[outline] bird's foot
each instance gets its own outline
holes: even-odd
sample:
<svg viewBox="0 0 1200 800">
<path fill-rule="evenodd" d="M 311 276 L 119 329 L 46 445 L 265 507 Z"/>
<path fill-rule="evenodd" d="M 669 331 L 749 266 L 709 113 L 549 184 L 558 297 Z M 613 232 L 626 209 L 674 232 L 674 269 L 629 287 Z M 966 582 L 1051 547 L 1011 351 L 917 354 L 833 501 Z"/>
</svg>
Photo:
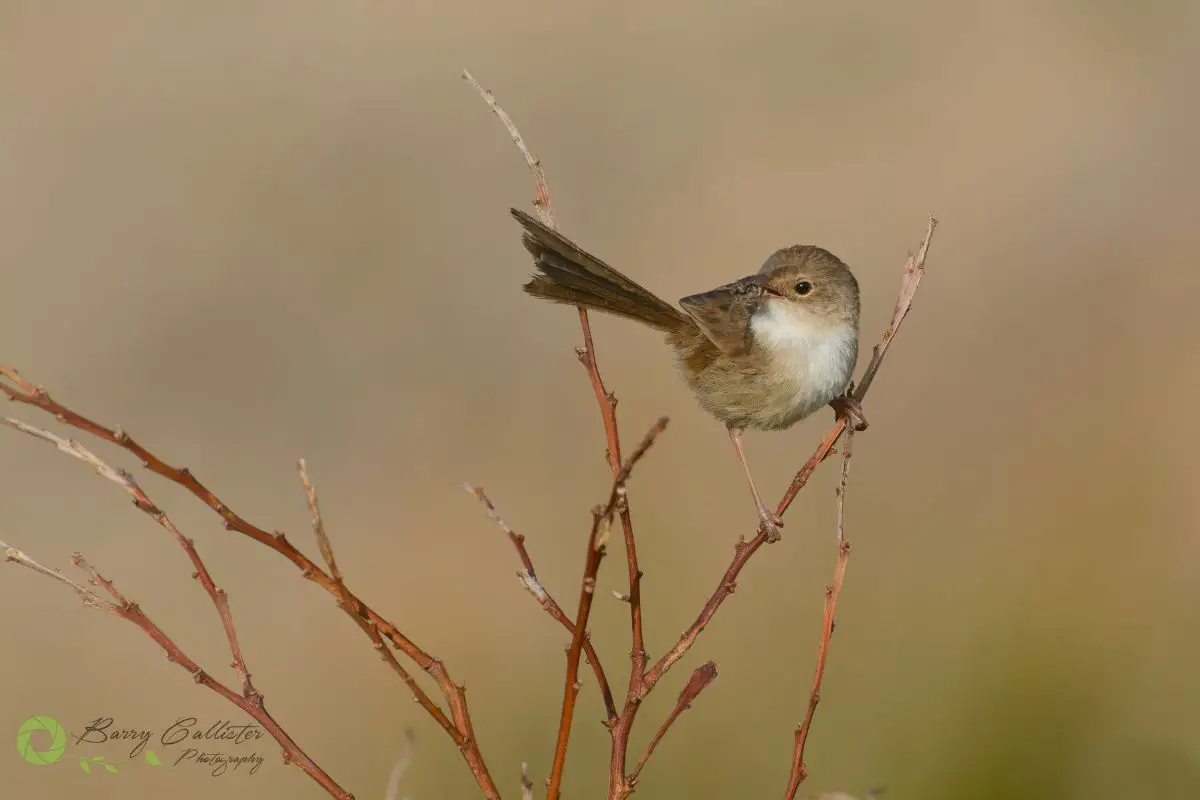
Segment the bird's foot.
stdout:
<svg viewBox="0 0 1200 800">
<path fill-rule="evenodd" d="M 829 404 L 835 411 L 836 419 L 846 418 L 848 425 L 852 426 L 855 431 L 862 431 L 867 429 L 869 424 L 867 419 L 858 400 L 851 395 L 847 394 L 833 399 Z"/>
<path fill-rule="evenodd" d="M 773 543 L 778 542 L 781 538 L 780 528 L 783 526 L 783 521 L 779 516 L 771 512 L 766 506 L 759 504 L 757 508 L 758 514 L 760 521 L 760 531 L 765 532 L 767 543 Z"/>
</svg>

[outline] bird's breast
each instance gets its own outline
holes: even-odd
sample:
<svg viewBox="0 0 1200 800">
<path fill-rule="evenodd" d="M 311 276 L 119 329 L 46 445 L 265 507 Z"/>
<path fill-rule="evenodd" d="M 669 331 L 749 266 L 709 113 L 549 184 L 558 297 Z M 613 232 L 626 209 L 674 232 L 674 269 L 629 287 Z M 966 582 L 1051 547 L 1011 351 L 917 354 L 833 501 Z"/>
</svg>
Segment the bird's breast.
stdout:
<svg viewBox="0 0 1200 800">
<path fill-rule="evenodd" d="M 806 309 L 793 307 L 791 303 L 771 302 L 750 320 L 755 349 L 761 354 L 760 390 L 763 394 L 762 421 L 754 427 L 780 428 L 787 427 L 826 405 L 847 387 L 857 360 L 858 338 L 857 327 L 850 321 L 832 324 L 829 320 L 815 319 Z"/>
</svg>

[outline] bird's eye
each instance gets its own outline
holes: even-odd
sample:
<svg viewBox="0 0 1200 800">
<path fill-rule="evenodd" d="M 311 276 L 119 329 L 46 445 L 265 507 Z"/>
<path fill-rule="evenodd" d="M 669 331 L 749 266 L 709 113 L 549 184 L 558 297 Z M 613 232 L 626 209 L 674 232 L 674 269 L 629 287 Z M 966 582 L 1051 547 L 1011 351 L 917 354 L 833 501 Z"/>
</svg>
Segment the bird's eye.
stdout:
<svg viewBox="0 0 1200 800">
<path fill-rule="evenodd" d="M 800 281 L 795 285 L 794 290 L 798 295 L 803 296 L 810 294 L 813 288 L 812 284 L 807 281 Z"/>
</svg>

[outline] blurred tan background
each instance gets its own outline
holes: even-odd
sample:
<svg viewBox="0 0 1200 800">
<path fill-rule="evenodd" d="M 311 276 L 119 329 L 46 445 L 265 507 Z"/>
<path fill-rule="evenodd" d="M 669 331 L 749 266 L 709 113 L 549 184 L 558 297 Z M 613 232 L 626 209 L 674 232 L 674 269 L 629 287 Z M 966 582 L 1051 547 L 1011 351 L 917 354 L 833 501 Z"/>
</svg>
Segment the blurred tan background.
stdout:
<svg viewBox="0 0 1200 800">
<path fill-rule="evenodd" d="M 599 414 L 575 355 L 577 318 L 519 292 L 530 267 L 507 209 L 533 197 L 531 177 L 498 122 L 457 74 L 465 66 L 497 94 L 547 168 L 553 201 L 566 233 L 671 299 L 750 273 L 778 246 L 818 242 L 853 264 L 864 290 L 864 350 L 888 320 L 906 250 L 918 244 L 930 210 L 941 219 L 924 288 L 867 404 L 872 430 L 859 439 L 846 514 L 853 552 L 821 708 L 809 749 L 809 792 L 889 787 L 888 798 L 1192 798 L 1200 796 L 1197 435 L 1200 109 L 1194 98 L 1200 6 L 1184 2 L 649 3 L 352 2 L 0 3 L 0 357 L 82 413 L 125 428 L 171 463 L 186 465 L 251 522 L 286 531 L 315 557 L 294 460 L 308 458 L 341 564 L 357 591 L 466 681 L 485 756 L 510 797 L 523 759 L 539 782 L 549 769 L 567 637 L 517 585 L 513 550 L 460 485 L 479 482 L 528 541 L 546 585 L 573 609 L 589 508 L 608 491 Z M 461 758 L 327 596 L 272 552 L 221 529 L 213 514 L 112 447 L 95 448 L 135 474 L 197 544 L 232 603 L 247 656 L 270 709 L 317 761 L 361 798 L 380 798 L 410 725 L 419 749 L 401 791 L 418 799 L 476 796 Z M 642 711 L 633 749 L 638 754 L 694 666 L 714 658 L 721 676 L 657 750 L 638 797 L 778 797 L 811 678 L 824 584 L 833 566 L 834 467 L 827 465 L 789 513 L 783 542 L 757 555 L 715 623 Z M 662 413 L 674 422 L 630 487 L 643 564 L 648 650 L 657 659 L 692 618 L 755 518 L 724 430 L 696 408 L 656 333 L 596 316 L 597 350 L 630 444 Z M 241 719 L 172 664 L 133 626 L 88 610 L 48 580 L 10 565 L 0 570 L 0 728 L 46 713 L 76 731 L 98 715 L 157 730 L 180 716 Z M 1 538 L 56 566 L 80 549 L 201 662 L 233 681 L 217 619 L 178 548 L 114 486 L 39 441 L 0 430 Z M 43 769 L 27 765 L 8 743 L 0 769 L 11 796 L 324 797 L 267 742 L 259 774 L 212 778 L 195 766 L 85 775 L 67 761 Z M 603 797 L 608 748 L 597 690 L 586 675 L 565 795 Z M 750 436 L 747 448 L 764 492 L 775 498 L 831 422 L 827 413 L 784 434 Z M 627 608 L 606 597 L 625 586 L 619 545 L 604 564 L 592 630 L 619 695 L 627 670 Z M 6 413 L 50 427 L 49 417 L 11 404 Z"/>
</svg>

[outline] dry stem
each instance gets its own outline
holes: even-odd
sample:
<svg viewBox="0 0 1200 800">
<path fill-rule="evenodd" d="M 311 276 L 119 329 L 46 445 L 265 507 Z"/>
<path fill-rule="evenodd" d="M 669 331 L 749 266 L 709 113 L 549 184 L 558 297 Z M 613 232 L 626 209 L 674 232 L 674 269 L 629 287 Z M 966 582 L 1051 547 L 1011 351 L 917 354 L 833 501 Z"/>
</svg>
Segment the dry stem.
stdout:
<svg viewBox="0 0 1200 800">
<path fill-rule="evenodd" d="M 616 475 L 607 505 L 594 509 L 592 531 L 589 538 L 575 630 L 567 657 L 566 683 L 559 730 L 548 788 L 548 798 L 556 797 L 555 789 L 561 786 L 574 707 L 580 687 L 578 676 L 579 661 L 587 622 L 595 592 L 596 578 L 614 513 L 619 513 L 626 503 L 626 484 L 634 466 L 653 444 L 657 437 L 667 427 L 668 421 L 665 417 L 658 420 Z"/>
<path fill-rule="evenodd" d="M 30 557 L 19 549 L 5 542 L 0 539 L 0 548 L 3 552 L 5 561 L 18 564 L 62 583 L 73 589 L 79 596 L 84 606 L 104 610 L 105 602 L 92 591 L 68 578 L 59 570 L 46 567 Z"/>
<path fill-rule="evenodd" d="M 312 760 L 274 719 L 265 708 L 263 696 L 253 685 L 241 651 L 226 593 L 216 585 L 192 542 L 179 531 L 165 513 L 155 505 L 131 477 L 122 470 L 115 470 L 77 442 L 6 417 L 5 424 L 56 445 L 58 449 L 89 464 L 101 475 L 119 484 L 134 498 L 135 506 L 148 514 L 180 544 L 194 567 L 193 577 L 199 580 L 218 612 L 233 659 L 232 665 L 238 674 L 243 687 L 240 695 L 204 671 L 173 642 L 138 606 L 122 595 L 112 582 L 99 575 L 80 554 L 75 554 L 72 561 L 87 573 L 89 583 L 104 590 L 113 600 L 104 600 L 94 592 L 70 580 L 57 571 L 44 567 L 19 550 L 5 545 L 5 559 L 29 568 L 68 585 L 77 592 L 86 606 L 101 609 L 136 625 L 162 648 L 171 662 L 177 663 L 193 675 L 194 680 L 219 694 L 260 723 L 280 745 L 285 762 L 296 764 L 331 795 L 342 800 L 353 800 L 353 796 L 339 785 Z"/>
<path fill-rule="evenodd" d="M 223 589 L 217 587 L 191 540 L 182 534 L 164 511 L 155 505 L 131 476 L 123 470 L 115 470 L 79 443 L 11 418 L 4 418 L 4 423 L 18 430 L 56 445 L 59 450 L 91 465 L 98 474 L 116 483 L 132 496 L 135 507 L 146 513 L 172 536 L 186 553 L 194 569 L 192 577 L 200 582 L 218 612 L 233 659 L 232 665 L 241 680 L 244 696 L 254 702 L 262 703 L 262 695 L 254 687 L 240 647 L 226 593 Z"/>
<path fill-rule="evenodd" d="M 631 785 L 635 786 L 642 769 L 667 731 L 679 716 L 685 711 L 689 709 L 691 704 L 699 695 L 718 675 L 715 662 L 709 661 L 697 668 L 681 692 L 674 708 L 664 721 L 650 742 L 644 755 L 638 762 L 628 780 Z"/>
<path fill-rule="evenodd" d="M 587 311 L 581 306 L 578 310 L 584 346 L 577 349 L 577 354 L 587 373 L 600 409 L 607 442 L 606 456 L 615 479 L 619 475 L 622 465 L 620 442 L 616 415 L 617 397 L 605 388 L 597 363 Z M 640 586 L 641 576 L 628 501 L 619 510 L 625 544 L 629 585 L 628 600 L 630 611 L 632 644 L 630 677 L 628 694 L 632 696 L 645 670 L 647 656 L 644 645 L 644 630 Z M 542 222 L 552 229 L 559 229 L 552 209 L 541 163 L 530 151 L 512 120 L 497 103 L 493 94 L 485 88 L 465 69 L 461 76 L 473 86 L 504 125 L 533 173 L 537 194 L 534 204 L 535 210 Z M 552 776 L 548 789 L 548 800 L 557 800 L 562 786 L 552 777 L 561 774 L 562 766 L 557 760 L 565 757 L 565 741 L 562 749 L 556 746 L 556 762 L 552 767 Z M 569 727 L 571 713 L 564 702 L 563 722 Z M 610 729 L 615 729 L 610 720 Z"/>
<path fill-rule="evenodd" d="M 0 365 L 0 390 L 12 400 L 41 409 L 62 422 L 119 446 L 141 459 L 145 467 L 186 489 L 222 517 L 226 529 L 239 532 L 279 553 L 299 568 L 303 576 L 320 586 L 336 598 L 343 609 L 368 636 L 385 661 L 404 679 L 417 701 L 446 731 L 461 752 L 485 797 L 497 800 L 500 796 L 479 750 L 462 685 L 455 684 L 444 664 L 407 637 L 391 622 L 380 615 L 295 547 L 282 532 L 269 533 L 240 517 L 185 468 L 176 468 L 161 460 L 120 429 L 111 429 L 89 419 L 56 402 L 45 390 L 28 382 L 10 367 Z M 400 666 L 391 652 L 377 637 L 381 637 L 414 661 L 418 667 L 433 677 L 447 702 L 448 714 Z"/>
<path fill-rule="evenodd" d="M 533 800 L 533 785 L 528 775 L 528 764 L 522 761 L 521 768 L 521 774 L 520 778 L 521 794 L 522 800 Z"/>
<path fill-rule="evenodd" d="M 850 547 L 844 532 L 844 519 L 845 497 L 852 451 L 854 428 L 847 428 L 840 481 L 836 490 L 837 500 L 837 554 L 833 579 L 825 591 L 822 630 L 819 642 L 817 662 L 808 705 L 805 717 L 796 730 L 792 766 L 785 796 L 786 800 L 793 800 L 800 786 L 807 776 L 807 767 L 803 759 L 806 742 L 820 698 L 820 691 L 827 662 L 830 642 L 835 626 L 836 606 L 842 587 L 848 562 Z"/>
<path fill-rule="evenodd" d="M 501 516 L 482 488 L 464 484 L 466 491 L 476 497 L 483 506 L 489 518 L 497 524 L 513 544 L 524 569 L 517 573 L 520 582 L 550 615 L 574 635 L 575 625 L 538 579 L 532 560 L 525 545 L 525 536 L 514 531 Z M 583 643 L 584 654 L 594 672 L 602 693 L 608 719 L 615 720 L 617 714 L 610 686 L 599 659 L 590 640 L 589 634 L 585 631 Z"/>
<path fill-rule="evenodd" d="M 310 522 L 322 556 L 328 566 L 338 592 L 338 604 L 360 628 L 368 638 L 376 652 L 410 689 L 418 699 L 425 694 L 412 675 L 400 662 L 384 642 L 378 627 L 369 618 L 358 611 L 354 598 L 345 584 L 341 571 L 336 562 L 331 543 L 325 530 L 323 518 L 320 513 L 317 494 L 308 474 L 306 462 L 302 458 L 297 465 L 310 514 Z M 458 732 L 442 712 L 441 708 L 434 703 L 430 712 L 445 728 L 448 724 L 453 731 Z"/>
</svg>

